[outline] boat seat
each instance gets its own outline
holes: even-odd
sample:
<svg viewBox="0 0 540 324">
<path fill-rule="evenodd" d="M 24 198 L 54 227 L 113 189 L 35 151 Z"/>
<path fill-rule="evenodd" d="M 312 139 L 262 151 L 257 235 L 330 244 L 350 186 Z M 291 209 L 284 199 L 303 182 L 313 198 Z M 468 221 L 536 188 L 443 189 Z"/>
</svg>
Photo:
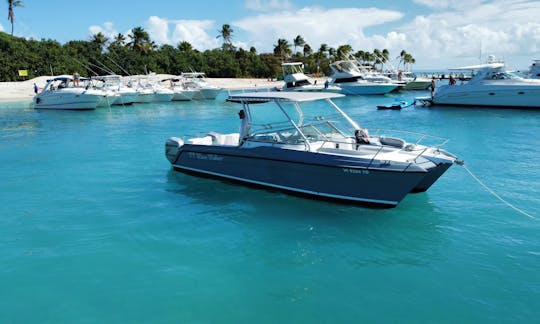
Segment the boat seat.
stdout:
<svg viewBox="0 0 540 324">
<path fill-rule="evenodd" d="M 386 145 L 395 147 L 402 148 L 405 146 L 405 142 L 403 139 L 391 137 L 387 137 L 381 136 L 379 139 L 379 140 L 382 145 Z"/>
<path fill-rule="evenodd" d="M 200 145 L 211 145 L 212 143 L 212 138 L 209 136 L 204 136 L 206 137 L 198 138 L 192 138 L 187 140 L 188 145 L 189 144 Z"/>
<path fill-rule="evenodd" d="M 212 146 L 213 145 L 230 145 L 237 146 L 239 143 L 239 134 L 237 133 L 225 134 L 221 134 L 213 132 L 208 133 L 208 135 L 211 139 Z"/>
</svg>

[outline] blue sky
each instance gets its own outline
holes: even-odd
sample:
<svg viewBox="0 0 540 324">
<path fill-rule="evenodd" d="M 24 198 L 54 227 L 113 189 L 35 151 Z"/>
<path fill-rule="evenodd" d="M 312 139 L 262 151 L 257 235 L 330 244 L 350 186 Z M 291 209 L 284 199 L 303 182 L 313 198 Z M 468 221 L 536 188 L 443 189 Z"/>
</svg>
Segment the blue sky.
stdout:
<svg viewBox="0 0 540 324">
<path fill-rule="evenodd" d="M 15 35 L 35 39 L 55 39 L 62 43 L 71 40 L 89 39 L 92 34 L 100 31 L 109 36 L 119 33 L 127 34 L 133 27 L 142 26 L 158 44 L 176 44 L 184 39 L 200 50 L 218 47 L 221 41 L 215 38 L 222 24 L 229 23 L 234 30 L 233 41 L 236 46 L 247 48 L 254 46 L 260 52 L 270 52 L 278 38 L 285 38 L 291 43 L 295 35 L 301 35 L 316 50 L 323 42 L 333 47 L 349 43 L 355 50 L 389 49 L 392 56 L 397 56 L 403 48 L 417 59 L 416 69 L 444 68 L 453 66 L 475 64 L 491 53 L 503 59 L 512 67 L 523 69 L 540 56 L 540 1 L 512 0 L 466 0 L 355 1 L 343 0 L 321 1 L 277 0 L 181 1 L 173 0 L 138 1 L 114 0 L 53 0 L 37 1 L 23 0 L 25 8 L 15 8 Z M 4 12 L 4 20 L 0 20 L 0 30 L 10 33 L 11 25 L 7 19 L 7 1 L 0 1 L 0 12 Z"/>
</svg>

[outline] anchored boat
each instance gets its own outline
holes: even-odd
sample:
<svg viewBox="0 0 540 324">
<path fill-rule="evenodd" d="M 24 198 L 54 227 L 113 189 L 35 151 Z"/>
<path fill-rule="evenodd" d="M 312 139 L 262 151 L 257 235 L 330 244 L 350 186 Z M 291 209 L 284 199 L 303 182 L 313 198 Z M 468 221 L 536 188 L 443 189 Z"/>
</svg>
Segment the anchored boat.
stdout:
<svg viewBox="0 0 540 324">
<path fill-rule="evenodd" d="M 175 137 L 166 140 L 165 155 L 175 170 L 213 176 L 320 197 L 392 207 L 397 205 L 408 193 L 425 191 L 456 161 L 456 157 L 440 148 L 446 141 L 437 146 L 421 145 L 420 141 L 408 142 L 401 138 L 378 135 L 370 135 L 334 103 L 332 99 L 344 96 L 340 94 L 317 92 L 266 92 L 231 95 L 231 101 L 242 103 L 242 109 L 239 114 L 242 121 L 241 131 L 237 133 L 223 134 L 212 132 L 205 136 L 185 140 Z M 422 135 L 420 139 L 425 139 L 428 135 Z"/>
</svg>

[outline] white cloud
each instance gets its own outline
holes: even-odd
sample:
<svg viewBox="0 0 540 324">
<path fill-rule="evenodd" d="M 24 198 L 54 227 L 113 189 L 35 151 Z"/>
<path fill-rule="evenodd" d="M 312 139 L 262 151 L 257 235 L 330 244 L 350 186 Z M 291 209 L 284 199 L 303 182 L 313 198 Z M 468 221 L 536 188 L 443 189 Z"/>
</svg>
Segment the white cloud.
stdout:
<svg viewBox="0 0 540 324">
<path fill-rule="evenodd" d="M 169 44 L 174 46 L 183 41 L 187 41 L 196 49 L 201 50 L 212 49 L 220 46 L 220 42 L 211 33 L 218 33 L 214 22 L 210 20 L 172 20 L 155 16 L 150 16 L 145 25 L 150 38 L 159 45 Z"/>
<path fill-rule="evenodd" d="M 169 22 L 165 19 L 155 16 L 150 16 L 146 23 L 148 33 L 151 39 L 160 45 L 167 44 L 171 44 L 168 36 L 169 27 L 168 29 Z"/>
<path fill-rule="evenodd" d="M 214 22 L 210 20 L 179 20 L 174 22 L 175 26 L 172 38 L 173 43 L 177 44 L 182 41 L 187 41 L 195 48 L 199 50 L 203 50 L 216 48 L 220 46 L 220 43 L 216 36 L 218 32 Z"/>
<path fill-rule="evenodd" d="M 111 22 L 106 22 L 101 26 L 93 25 L 89 27 L 90 35 L 94 35 L 100 32 L 110 40 L 111 39 L 115 37 L 118 33 L 118 32 L 114 27 L 113 23 Z"/>
<path fill-rule="evenodd" d="M 273 11 L 289 10 L 293 8 L 293 5 L 287 0 L 245 0 L 245 7 L 250 10 L 266 12 Z"/>
<path fill-rule="evenodd" d="M 538 54 L 540 39 L 540 23 L 537 18 L 540 14 L 540 3 L 520 0 L 502 1 L 496 1 L 486 2 L 464 10 L 460 8 L 442 12 L 438 12 L 425 16 L 418 16 L 412 21 L 399 28 L 399 32 L 407 35 L 408 43 L 407 51 L 413 54 L 418 62 L 432 66 L 441 66 L 436 62 L 443 59 L 449 65 L 457 65 L 478 63 L 480 55 L 484 58 L 490 53 L 502 58 L 513 57 L 515 61 L 508 64 L 521 66 L 525 64 Z"/>
<path fill-rule="evenodd" d="M 232 25 L 246 32 L 250 38 L 247 42 L 252 44 L 260 51 L 272 51 L 277 39 L 284 38 L 290 41 L 300 34 L 314 49 L 324 42 L 333 48 L 344 44 L 348 44 L 357 49 L 371 47 L 372 40 L 365 36 L 364 31 L 366 27 L 379 25 L 401 19 L 403 14 L 396 11 L 373 8 L 346 8 L 328 9 L 313 7 L 307 7 L 296 11 L 287 11 L 270 14 L 260 14 L 256 16 L 246 18 L 233 22 Z"/>
</svg>

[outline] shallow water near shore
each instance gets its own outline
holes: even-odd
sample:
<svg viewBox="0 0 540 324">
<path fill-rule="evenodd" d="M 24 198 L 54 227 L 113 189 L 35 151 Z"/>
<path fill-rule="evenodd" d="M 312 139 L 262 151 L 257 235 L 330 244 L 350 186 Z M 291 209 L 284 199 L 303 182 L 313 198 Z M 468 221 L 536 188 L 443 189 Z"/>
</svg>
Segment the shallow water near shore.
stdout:
<svg viewBox="0 0 540 324">
<path fill-rule="evenodd" d="M 400 111 L 378 111 L 375 105 L 390 103 L 397 97 L 410 98 L 428 93 L 412 92 L 385 96 L 336 98 L 336 102 L 364 127 L 408 130 L 450 138 L 445 148 L 465 161 L 468 168 L 497 194 L 538 219 L 530 219 L 500 202 L 479 185 L 462 167 L 454 166 L 427 192 L 407 196 L 396 208 L 380 210 L 316 200 L 174 172 L 163 154 L 166 138 L 199 135 L 212 131 L 227 133 L 238 131 L 237 104 L 226 103 L 224 93 L 215 101 L 142 104 L 85 111 L 36 111 L 26 103 L 0 103 L 0 265 L 0 323 L 52 322 L 57 323 L 89 322 L 282 323 L 397 322 L 531 322 L 540 315 L 540 173 L 537 166 L 540 159 L 540 111 L 478 108 L 407 108 Z"/>
</svg>

